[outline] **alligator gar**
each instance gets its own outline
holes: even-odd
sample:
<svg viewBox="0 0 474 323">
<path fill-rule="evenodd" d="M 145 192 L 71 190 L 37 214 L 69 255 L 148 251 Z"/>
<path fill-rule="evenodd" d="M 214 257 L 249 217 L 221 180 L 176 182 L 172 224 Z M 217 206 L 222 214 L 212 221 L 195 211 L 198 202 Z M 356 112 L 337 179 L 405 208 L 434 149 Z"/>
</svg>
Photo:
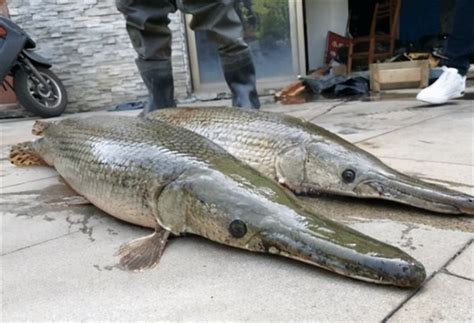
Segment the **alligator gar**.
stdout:
<svg viewBox="0 0 474 323">
<path fill-rule="evenodd" d="M 121 265 L 125 270 L 140 271 L 154 267 L 160 259 L 169 235 L 195 234 L 219 243 L 251 251 L 272 253 L 305 262 L 351 278 L 382 284 L 388 284 L 405 287 L 416 287 L 424 281 L 425 273 L 423 265 L 399 249 L 376 240 L 307 210 L 299 204 L 292 193 L 237 159 L 209 140 L 185 129 L 154 121 L 128 117 L 106 116 L 80 119 L 67 119 L 54 123 L 40 122 L 34 126 L 34 133 L 43 136 L 36 140 L 11 147 L 10 161 L 19 166 L 45 163 L 54 167 L 70 186 L 96 206 L 112 216 L 130 223 L 155 229 L 152 235 L 136 240 L 122 246 L 119 251 Z"/>
<path fill-rule="evenodd" d="M 210 139 L 238 158 L 267 176 L 276 180 L 297 194 L 316 195 L 321 193 L 350 196 L 354 197 L 384 199 L 436 212 L 458 214 L 474 214 L 474 197 L 411 177 L 394 170 L 371 154 L 359 148 L 336 135 L 312 123 L 286 115 L 267 112 L 260 112 L 218 107 L 219 108 L 185 108 L 160 110 L 146 115 L 147 119 L 163 121 L 175 125 L 186 128 Z"/>
</svg>

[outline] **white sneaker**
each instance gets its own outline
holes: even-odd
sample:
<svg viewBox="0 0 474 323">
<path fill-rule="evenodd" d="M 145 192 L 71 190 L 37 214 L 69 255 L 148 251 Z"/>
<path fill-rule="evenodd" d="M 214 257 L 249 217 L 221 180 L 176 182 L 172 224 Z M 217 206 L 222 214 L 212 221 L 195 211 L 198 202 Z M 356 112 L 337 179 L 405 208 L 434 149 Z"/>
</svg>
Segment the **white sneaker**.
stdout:
<svg viewBox="0 0 474 323">
<path fill-rule="evenodd" d="M 421 101 L 426 102 L 430 104 L 442 104 L 447 102 L 448 100 L 462 97 L 464 95 L 466 84 L 466 76 L 462 76 L 459 74 L 457 69 L 453 68 L 442 67 L 444 71 L 441 75 L 433 84 L 419 92 L 416 98 Z"/>
</svg>

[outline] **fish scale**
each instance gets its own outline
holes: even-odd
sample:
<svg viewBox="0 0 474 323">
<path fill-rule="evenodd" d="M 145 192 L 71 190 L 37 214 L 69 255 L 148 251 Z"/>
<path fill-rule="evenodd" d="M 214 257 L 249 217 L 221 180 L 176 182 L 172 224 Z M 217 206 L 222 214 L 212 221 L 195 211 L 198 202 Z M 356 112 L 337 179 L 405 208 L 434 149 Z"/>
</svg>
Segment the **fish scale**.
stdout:
<svg viewBox="0 0 474 323">
<path fill-rule="evenodd" d="M 236 109 L 220 108 L 186 109 L 176 109 L 162 110 L 157 113 L 147 114 L 146 119 L 157 120 L 184 127 L 206 137 L 225 148 L 231 154 L 268 176 L 276 179 L 275 159 L 281 150 L 295 142 L 303 140 L 308 136 L 304 130 L 288 126 L 291 122 L 285 122 L 285 116 L 266 114 L 243 113 Z"/>
<path fill-rule="evenodd" d="M 197 142 L 193 143 L 192 138 L 183 137 L 183 142 L 179 143 L 154 140 L 154 133 L 145 129 L 137 129 L 133 141 L 124 139 L 128 129 L 126 119 L 115 123 L 111 120 L 107 120 L 109 131 L 104 130 L 100 121 L 88 120 L 87 121 L 65 122 L 62 126 L 48 128 L 45 132 L 46 139 L 54 140 L 54 166 L 75 190 L 81 192 L 95 204 L 109 213 L 118 215 L 121 219 L 137 224 L 154 227 L 155 223 L 151 214 L 143 200 L 146 195 L 146 174 L 157 175 L 152 171 L 159 167 L 165 176 L 153 178 L 159 183 L 166 183 L 167 177 L 172 178 L 179 176 L 178 158 L 185 159 L 185 163 L 196 163 L 196 156 L 187 157 L 185 153 L 177 154 L 171 154 L 158 144 L 168 145 L 172 149 L 179 151 L 187 149 L 192 145 L 197 148 L 199 157 L 204 160 L 209 157 L 208 151 Z M 141 169 L 134 164 L 137 155 L 141 166 L 143 155 L 149 151 L 154 151 L 147 146 L 156 148 L 154 154 L 156 158 L 151 155 L 146 156 L 147 168 Z M 130 187 L 134 187 L 138 189 L 131 191 Z M 137 213 L 143 216 L 137 218 Z M 104 196 L 99 200 L 97 196 Z M 126 181 L 127 185 L 120 183 Z"/>
</svg>

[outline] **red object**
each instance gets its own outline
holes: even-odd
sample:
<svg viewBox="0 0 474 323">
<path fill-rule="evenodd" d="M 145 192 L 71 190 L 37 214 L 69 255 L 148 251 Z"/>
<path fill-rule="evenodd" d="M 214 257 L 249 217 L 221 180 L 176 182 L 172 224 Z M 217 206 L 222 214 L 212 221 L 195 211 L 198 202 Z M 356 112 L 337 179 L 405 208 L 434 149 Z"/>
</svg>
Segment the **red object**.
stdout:
<svg viewBox="0 0 474 323">
<path fill-rule="evenodd" d="M 0 105 L 3 104 L 12 104 L 16 102 L 17 101 L 15 93 L 9 87 L 5 85 L 5 87 L 0 82 Z M 10 76 L 6 76 L 6 81 L 7 81 L 11 84 L 13 84 L 13 78 Z"/>
<path fill-rule="evenodd" d="M 6 36 L 7 32 L 5 28 L 1 26 L 0 27 L 0 38 L 4 38 Z"/>
<path fill-rule="evenodd" d="M 350 40 L 347 38 L 336 33 L 329 31 L 327 35 L 326 56 L 325 64 L 329 64 L 333 58 L 337 57 L 337 53 L 339 48 L 344 47 L 348 47 L 349 45 Z"/>
</svg>

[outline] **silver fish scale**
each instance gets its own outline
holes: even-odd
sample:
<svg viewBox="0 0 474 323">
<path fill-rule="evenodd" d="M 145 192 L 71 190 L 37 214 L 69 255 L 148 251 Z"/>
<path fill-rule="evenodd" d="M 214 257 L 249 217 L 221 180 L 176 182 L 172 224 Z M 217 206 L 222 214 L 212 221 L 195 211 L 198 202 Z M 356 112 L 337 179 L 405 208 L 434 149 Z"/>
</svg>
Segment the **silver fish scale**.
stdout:
<svg viewBox="0 0 474 323">
<path fill-rule="evenodd" d="M 126 117 L 95 117 L 83 119 L 69 119 L 54 123 L 47 127 L 43 138 L 38 141 L 39 151 L 44 151 L 54 156 L 54 166 L 57 170 L 72 187 L 101 209 L 125 221 L 154 228 L 155 224 L 149 203 L 150 197 L 185 171 L 193 167 L 200 169 L 211 169 L 210 162 L 216 159 L 230 159 L 229 163 L 238 162 L 219 147 L 208 140 L 186 130 L 164 124 Z"/>
<path fill-rule="evenodd" d="M 245 111 L 229 108 L 188 108 L 184 109 L 168 109 L 146 115 L 146 119 L 162 121 L 191 130 L 226 148 L 229 153 L 268 176 L 275 178 L 275 159 L 281 150 L 296 143 L 303 141 L 310 136 L 303 127 L 299 127 L 294 118 L 289 118 L 283 115 L 271 114 L 263 112 Z"/>
</svg>

